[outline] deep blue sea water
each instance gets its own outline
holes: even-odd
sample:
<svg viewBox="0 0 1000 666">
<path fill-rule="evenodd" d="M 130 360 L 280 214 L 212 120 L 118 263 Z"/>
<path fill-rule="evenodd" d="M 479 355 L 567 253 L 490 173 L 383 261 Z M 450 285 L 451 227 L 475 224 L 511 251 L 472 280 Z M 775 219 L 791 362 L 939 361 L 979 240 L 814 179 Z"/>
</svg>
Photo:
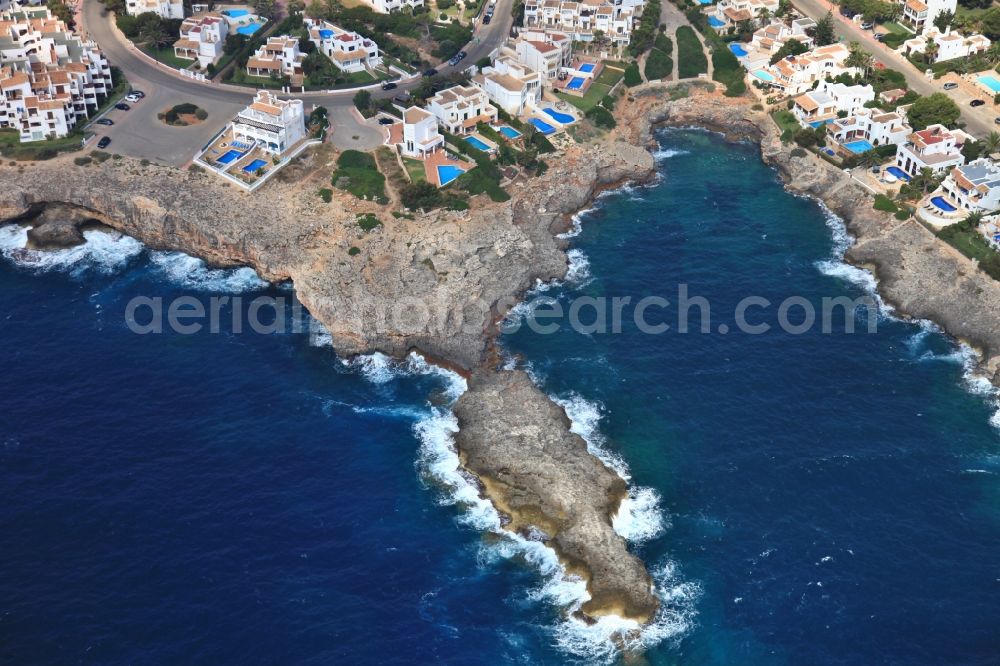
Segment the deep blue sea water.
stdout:
<svg viewBox="0 0 1000 666">
<path fill-rule="evenodd" d="M 16 251 L 24 232 L 0 228 L 0 319 L 3 337 L 0 383 L 0 533 L 0 664 L 557 663 L 594 661 L 609 654 L 595 632 L 564 621 L 554 602 L 571 603 L 580 586 L 562 581 L 541 550 L 483 533 L 494 517 L 463 488 L 447 444 L 453 422 L 444 404 L 462 383 L 415 360 L 394 365 L 377 356 L 345 365 L 313 335 L 235 333 L 225 322 L 220 333 L 137 335 L 126 328 L 123 312 L 132 297 L 239 295 L 245 300 L 221 311 L 244 313 L 255 296 L 289 297 L 289 289 L 261 285 L 249 271 L 212 271 L 184 256 L 149 252 L 133 241 L 92 232 L 85 248 L 42 257 Z M 532 333 L 526 326 L 503 337 L 504 348 L 568 409 L 576 428 L 610 462 L 624 461 L 634 486 L 631 516 L 618 522 L 654 573 L 666 610 L 644 639 L 651 664 L 990 664 L 1000 655 L 1000 452 L 994 396 L 966 375 L 969 354 L 927 325 L 902 322 L 883 312 L 876 333 L 642 334 L 627 322 L 620 334 Z M 567 304 L 577 296 L 676 296 L 678 283 L 711 302 L 713 321 L 727 322 L 741 297 L 862 297 L 871 278 L 839 263 L 844 234 L 815 203 L 787 195 L 751 146 L 732 146 L 703 131 L 663 132 L 658 185 L 605 196 L 574 238 L 573 277 L 540 293 Z"/>
</svg>

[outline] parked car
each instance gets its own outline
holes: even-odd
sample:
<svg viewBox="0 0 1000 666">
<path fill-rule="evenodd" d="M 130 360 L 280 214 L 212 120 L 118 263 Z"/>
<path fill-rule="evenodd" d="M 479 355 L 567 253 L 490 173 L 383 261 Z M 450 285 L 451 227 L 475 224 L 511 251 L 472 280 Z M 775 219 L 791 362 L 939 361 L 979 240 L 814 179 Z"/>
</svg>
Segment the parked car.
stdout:
<svg viewBox="0 0 1000 666">
<path fill-rule="evenodd" d="M 128 104 L 124 103 L 117 103 L 116 105 L 115 103 L 115 108 L 119 110 L 126 111 L 130 110 L 131 108 Z"/>
<path fill-rule="evenodd" d="M 128 102 L 132 103 L 136 103 L 140 101 L 142 98 L 134 94 L 128 94 L 124 99 Z"/>
<path fill-rule="evenodd" d="M 958 88 L 958 84 L 954 82 L 948 82 L 943 85 L 943 89 L 946 90 L 953 90 Z"/>
<path fill-rule="evenodd" d="M 885 35 L 881 33 L 877 33 L 873 36 L 876 41 L 883 42 L 885 38 Z"/>
<path fill-rule="evenodd" d="M 870 30 L 872 29 L 874 24 L 871 22 L 863 22 L 859 25 L 862 30 Z"/>
<path fill-rule="evenodd" d="M 141 99 L 145 98 L 145 94 L 143 91 L 135 90 L 130 90 L 130 95 L 132 95 L 136 96 Z"/>
<path fill-rule="evenodd" d="M 970 102 L 970 107 L 979 107 L 984 105 L 987 103 L 983 100 L 979 99 L 975 99 Z"/>
<path fill-rule="evenodd" d="M 382 90 L 391 90 L 397 87 L 397 83 L 390 81 L 386 81 L 381 84 Z"/>
<path fill-rule="evenodd" d="M 106 118 L 100 118 L 95 121 L 95 124 L 107 126 L 111 126 L 114 125 L 114 121 L 110 119 Z"/>
<path fill-rule="evenodd" d="M 97 146 L 98 149 L 103 149 L 107 147 L 111 142 L 111 137 L 104 136 L 98 141 Z"/>
<path fill-rule="evenodd" d="M 994 121 L 996 125 L 997 124 L 1000 125 L 1000 117 L 996 117 Z"/>
<path fill-rule="evenodd" d="M 457 57 L 459 56 L 455 56 L 448 60 L 448 64 L 451 66 L 457 66 L 461 60 Z"/>
<path fill-rule="evenodd" d="M 468 56 L 467 52 L 463 50 L 458 53 L 456 57 L 460 60 L 461 60 Z"/>
<path fill-rule="evenodd" d="M 488 14 L 486 15 L 485 15 L 483 19 L 483 23 L 484 25 L 488 25 L 491 21 L 492 17 L 492 15 Z"/>
<path fill-rule="evenodd" d="M 396 122 L 394 119 L 385 117 L 381 117 L 377 122 L 381 125 L 391 125 L 395 123 Z"/>
<path fill-rule="evenodd" d="M 438 70 L 435 69 L 435 68 L 431 68 L 423 72 L 423 76 L 426 77 L 432 77 L 438 74 Z"/>
<path fill-rule="evenodd" d="M 404 92 L 393 97 L 393 101 L 402 104 L 406 104 L 410 102 L 410 94 L 405 91 Z"/>
</svg>

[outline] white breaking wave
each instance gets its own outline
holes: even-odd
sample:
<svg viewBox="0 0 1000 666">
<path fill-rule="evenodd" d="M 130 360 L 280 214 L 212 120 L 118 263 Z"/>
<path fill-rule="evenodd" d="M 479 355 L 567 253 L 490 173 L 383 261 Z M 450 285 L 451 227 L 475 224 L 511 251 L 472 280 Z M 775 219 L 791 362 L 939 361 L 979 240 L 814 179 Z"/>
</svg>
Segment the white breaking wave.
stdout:
<svg viewBox="0 0 1000 666">
<path fill-rule="evenodd" d="M 676 156 L 690 154 L 686 150 L 662 148 L 652 153 L 652 155 L 657 162 Z"/>
<path fill-rule="evenodd" d="M 333 343 L 332 336 L 322 323 L 315 319 L 310 317 L 309 338 L 309 345 L 313 347 L 330 347 Z"/>
<path fill-rule="evenodd" d="M 150 256 L 151 264 L 170 281 L 185 288 L 208 292 L 219 292 L 240 293 L 265 288 L 269 284 L 260 278 L 252 268 L 244 267 L 233 269 L 212 269 L 201 259 L 179 252 L 151 251 Z"/>
<path fill-rule="evenodd" d="M 565 277 L 566 281 L 576 287 L 583 287 L 591 281 L 590 264 L 589 258 L 582 250 L 576 249 L 572 249 L 567 252 L 568 264 L 567 272 Z"/>
<path fill-rule="evenodd" d="M 17 225 L 0 226 L 0 254 L 20 267 L 41 272 L 59 271 L 68 273 L 73 276 L 79 276 L 89 271 L 110 275 L 122 270 L 145 248 L 140 242 L 130 237 L 111 230 L 91 229 L 83 232 L 85 243 L 71 248 L 52 250 L 37 250 L 27 249 L 29 227 Z"/>
<path fill-rule="evenodd" d="M 627 465 L 621 457 L 607 450 L 604 446 L 606 442 L 598 427 L 603 415 L 603 405 L 595 401 L 590 401 L 575 393 L 571 393 L 567 397 L 549 396 L 555 403 L 562 407 L 571 422 L 571 431 L 583 438 L 587 445 L 588 452 L 595 456 L 627 482 L 631 479 Z"/>
<path fill-rule="evenodd" d="M 628 497 L 622 501 L 612 523 L 614 531 L 630 542 L 636 544 L 645 542 L 656 538 L 663 534 L 667 526 L 667 521 L 660 505 L 661 498 L 653 488 L 630 488 Z"/>
</svg>

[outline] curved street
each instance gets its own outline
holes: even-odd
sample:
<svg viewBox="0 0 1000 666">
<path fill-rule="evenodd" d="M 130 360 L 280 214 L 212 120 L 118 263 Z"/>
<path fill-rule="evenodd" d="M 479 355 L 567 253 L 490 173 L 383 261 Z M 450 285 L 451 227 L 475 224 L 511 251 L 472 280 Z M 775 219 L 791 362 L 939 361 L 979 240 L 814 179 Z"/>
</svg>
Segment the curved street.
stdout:
<svg viewBox="0 0 1000 666">
<path fill-rule="evenodd" d="M 176 166 L 184 165 L 238 111 L 249 103 L 255 93 L 253 89 L 224 84 L 201 82 L 183 77 L 177 70 L 155 62 L 129 45 L 113 24 L 114 15 L 106 10 L 99 0 L 83 0 L 81 12 L 82 30 L 99 45 L 111 63 L 121 69 L 133 87 L 146 92 L 146 98 L 133 106 L 130 111 L 111 110 L 104 115 L 116 123 L 111 128 L 92 124 L 91 129 L 112 139 L 110 151 Z M 331 125 L 329 140 L 340 148 L 370 149 L 382 143 L 384 132 L 374 123 L 365 122 L 355 110 L 352 101 L 356 89 L 308 92 L 287 96 L 304 100 L 308 108 L 319 104 L 328 108 Z M 510 11 L 513 0 L 497 0 L 494 20 L 487 26 L 480 25 L 472 41 L 465 49 L 468 54 L 460 67 L 467 67 L 480 58 L 488 55 L 506 40 L 513 21 Z M 193 102 L 207 111 L 210 117 L 205 123 L 186 127 L 171 127 L 159 120 L 156 115 L 181 102 Z M 370 87 L 374 97 L 388 97 L 416 86 L 420 80 L 419 76 L 399 83 L 397 90 L 383 92 L 378 85 Z M 444 74 L 453 68 L 445 63 L 437 68 Z"/>
</svg>

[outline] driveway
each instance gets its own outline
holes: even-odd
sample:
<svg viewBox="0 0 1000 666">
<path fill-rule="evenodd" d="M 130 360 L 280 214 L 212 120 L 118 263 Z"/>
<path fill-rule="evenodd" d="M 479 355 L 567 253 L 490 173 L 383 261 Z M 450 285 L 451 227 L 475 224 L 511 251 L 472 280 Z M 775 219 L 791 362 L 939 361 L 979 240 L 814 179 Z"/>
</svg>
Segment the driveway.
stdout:
<svg viewBox="0 0 1000 666">
<path fill-rule="evenodd" d="M 842 19 L 835 6 L 824 0 L 792 0 L 795 7 L 808 16 L 818 21 L 829 11 L 833 10 L 835 33 L 845 42 L 857 41 L 873 54 L 876 61 L 903 73 L 910 88 L 922 95 L 929 95 L 936 92 L 943 92 L 943 80 L 935 80 L 929 79 L 902 56 L 875 39 L 872 32 L 863 30 L 855 23 Z M 997 128 L 993 120 L 998 114 L 991 101 L 984 94 L 983 99 L 989 101 L 987 105 L 974 109 L 969 107 L 966 101 L 955 98 L 962 112 L 962 120 L 966 125 L 967 131 L 978 137 L 984 137 Z"/>
</svg>

